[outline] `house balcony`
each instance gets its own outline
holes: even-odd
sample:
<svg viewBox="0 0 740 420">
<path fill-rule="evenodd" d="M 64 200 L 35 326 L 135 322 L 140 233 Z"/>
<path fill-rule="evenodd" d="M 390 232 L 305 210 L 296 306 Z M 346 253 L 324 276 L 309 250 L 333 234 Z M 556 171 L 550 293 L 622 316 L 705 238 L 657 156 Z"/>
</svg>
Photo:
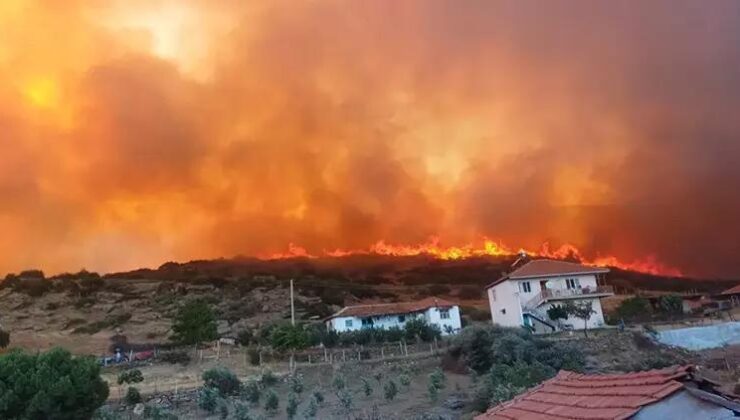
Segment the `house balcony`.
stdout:
<svg viewBox="0 0 740 420">
<path fill-rule="evenodd" d="M 531 310 L 541 305 L 550 301 L 567 300 L 602 297 L 612 296 L 614 291 L 612 286 L 599 286 L 595 287 L 587 287 L 568 289 L 544 289 L 538 294 L 522 305 L 525 310 Z"/>
</svg>

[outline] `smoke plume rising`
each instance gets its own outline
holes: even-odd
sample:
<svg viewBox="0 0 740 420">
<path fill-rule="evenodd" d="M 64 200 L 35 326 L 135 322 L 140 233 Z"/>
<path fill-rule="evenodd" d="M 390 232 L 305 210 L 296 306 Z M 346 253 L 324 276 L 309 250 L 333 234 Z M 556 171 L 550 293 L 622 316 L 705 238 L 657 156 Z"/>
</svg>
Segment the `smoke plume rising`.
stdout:
<svg viewBox="0 0 740 420">
<path fill-rule="evenodd" d="M 615 256 L 624 262 L 653 258 L 688 275 L 738 277 L 740 269 L 740 3 L 729 0 L 706 2 L 666 0 L 639 3 L 575 1 L 270 1 L 260 2 L 185 0 L 73 1 L 5 0 L 0 5 L 0 251 L 0 272 L 36 267 L 51 271 L 86 269 L 105 271 L 156 265 L 164 261 L 284 252 L 292 242 L 314 253 L 339 249 L 365 249 L 373 243 L 418 244 L 436 237 L 450 246 L 491 238 L 515 248 L 538 249 L 542 243 L 575 245 L 589 257 Z"/>
</svg>

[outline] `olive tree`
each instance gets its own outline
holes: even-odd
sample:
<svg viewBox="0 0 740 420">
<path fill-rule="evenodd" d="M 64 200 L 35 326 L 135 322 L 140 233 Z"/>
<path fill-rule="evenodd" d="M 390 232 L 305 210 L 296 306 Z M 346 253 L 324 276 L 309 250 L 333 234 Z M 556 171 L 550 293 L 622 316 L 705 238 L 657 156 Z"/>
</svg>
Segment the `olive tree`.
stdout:
<svg viewBox="0 0 740 420">
<path fill-rule="evenodd" d="M 108 385 L 100 376 L 100 366 L 93 358 L 72 356 L 69 352 L 60 348 L 55 348 L 43 353 L 31 354 L 20 351 L 13 351 L 0 357 L 0 418 L 11 419 L 76 419 L 91 418 L 93 414 L 107 399 L 109 392 Z"/>
</svg>

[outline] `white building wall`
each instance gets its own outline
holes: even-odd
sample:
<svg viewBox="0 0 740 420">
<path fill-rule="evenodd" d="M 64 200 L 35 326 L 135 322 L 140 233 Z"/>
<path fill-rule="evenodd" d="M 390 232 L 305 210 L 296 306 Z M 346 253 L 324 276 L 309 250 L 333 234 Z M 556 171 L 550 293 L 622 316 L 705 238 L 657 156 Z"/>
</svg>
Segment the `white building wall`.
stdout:
<svg viewBox="0 0 740 420">
<path fill-rule="evenodd" d="M 523 311 L 522 307 L 542 292 L 541 281 L 547 281 L 547 287 L 551 289 L 567 289 L 566 279 L 577 279 L 581 288 L 588 288 L 595 289 L 597 285 L 596 275 L 591 274 L 586 275 L 570 275 L 551 277 L 541 277 L 525 279 L 507 280 L 492 287 L 487 290 L 489 305 L 493 323 L 497 325 L 508 327 L 518 327 L 523 325 L 522 315 Z M 599 298 L 589 298 L 587 299 L 572 299 L 573 302 L 580 302 L 591 301 L 593 308 L 596 312 L 588 322 L 588 328 L 600 327 L 604 325 L 603 312 Z M 576 318 L 563 321 L 573 325 L 573 329 L 583 329 L 583 321 Z M 558 301 L 540 306 L 544 312 L 553 304 L 563 304 L 565 301 Z M 528 292 L 520 285 L 525 282 L 530 283 Z"/>
<path fill-rule="evenodd" d="M 602 307 L 599 298 L 592 298 L 588 299 L 573 299 L 549 302 L 540 306 L 543 312 L 546 312 L 551 307 L 555 305 L 562 305 L 568 302 L 572 302 L 575 304 L 591 302 L 593 310 L 597 313 L 592 314 L 587 324 L 589 329 L 594 328 L 599 328 L 605 325 L 604 317 Z M 584 326 L 582 319 L 572 316 L 565 320 L 560 320 L 565 324 L 569 324 L 576 330 L 582 330 Z"/>
<path fill-rule="evenodd" d="M 443 335 L 448 335 L 447 331 L 451 330 L 454 334 L 462 328 L 461 321 L 460 311 L 458 306 L 454 306 L 448 309 L 449 317 L 450 318 L 442 319 L 440 313 L 440 308 L 430 308 L 425 311 L 425 316 L 428 323 L 439 326 L 440 329 Z"/>
<path fill-rule="evenodd" d="M 522 325 L 522 313 L 519 301 L 519 294 L 516 283 L 511 281 L 505 281 L 488 289 L 487 291 L 491 316 L 494 324 L 507 327 L 517 327 Z"/>
<path fill-rule="evenodd" d="M 445 327 L 448 326 L 452 328 L 453 332 L 457 332 L 461 327 L 461 320 L 459 306 L 454 306 L 449 309 L 450 319 L 441 319 L 439 308 L 430 308 L 423 312 L 377 316 L 372 316 L 372 328 L 387 329 L 395 327 L 403 329 L 407 320 L 423 317 L 428 323 L 439 326 L 443 335 L 447 335 Z M 362 319 L 367 317 L 345 317 L 339 316 L 326 321 L 327 329 L 341 332 L 356 331 L 368 326 L 363 326 Z M 348 325 L 347 321 L 351 321 L 351 325 Z"/>
</svg>

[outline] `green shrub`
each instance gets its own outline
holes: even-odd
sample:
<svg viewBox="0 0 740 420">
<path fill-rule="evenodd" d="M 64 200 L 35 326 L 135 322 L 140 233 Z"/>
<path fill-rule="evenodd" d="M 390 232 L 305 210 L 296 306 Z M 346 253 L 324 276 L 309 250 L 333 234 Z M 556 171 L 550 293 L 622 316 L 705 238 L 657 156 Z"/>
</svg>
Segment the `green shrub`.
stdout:
<svg viewBox="0 0 740 420">
<path fill-rule="evenodd" d="M 277 394 L 271 390 L 267 392 L 265 399 L 265 404 L 264 409 L 268 412 L 275 413 L 279 407 L 279 400 Z"/>
<path fill-rule="evenodd" d="M 297 396 L 294 394 L 290 394 L 288 398 L 288 401 L 286 407 L 286 413 L 289 419 L 293 419 L 295 417 L 299 403 Z"/>
<path fill-rule="evenodd" d="M 428 324 L 424 319 L 416 318 L 417 319 L 412 319 L 406 322 L 404 328 L 404 335 L 407 340 L 416 340 L 418 339 L 425 342 L 433 341 L 435 338 L 439 338 L 441 336 L 441 332 L 437 326 Z"/>
<path fill-rule="evenodd" d="M 124 398 L 124 400 L 127 405 L 135 405 L 143 401 L 139 391 L 136 387 L 129 387 L 126 394 Z"/>
<path fill-rule="evenodd" d="M 121 372 L 118 376 L 117 381 L 119 385 L 125 384 L 138 383 L 143 381 L 143 376 L 141 371 L 137 369 L 132 369 Z"/>
<path fill-rule="evenodd" d="M 316 401 L 318 405 L 321 405 L 324 401 L 324 395 L 319 390 L 315 390 L 317 391 L 314 391 L 313 396 L 314 400 Z"/>
<path fill-rule="evenodd" d="M 384 387 L 384 396 L 386 400 L 391 401 L 397 396 L 398 392 L 398 388 L 396 384 L 393 380 L 389 380 Z"/>
<path fill-rule="evenodd" d="M 562 305 L 553 305 L 547 310 L 547 314 L 551 321 L 556 321 L 562 319 L 564 320 L 568 318 L 568 314 L 565 307 Z"/>
<path fill-rule="evenodd" d="M 239 392 L 241 387 L 241 383 L 234 373 L 225 367 L 217 367 L 206 371 L 203 373 L 202 378 L 206 387 L 217 389 L 221 396 L 228 396 L 237 395 Z"/>
<path fill-rule="evenodd" d="M 236 402 L 235 405 L 234 416 L 234 420 L 252 420 L 252 416 L 250 415 L 250 411 L 247 405 L 240 402 Z"/>
<path fill-rule="evenodd" d="M 262 374 L 260 378 L 260 382 L 263 387 L 268 387 L 274 385 L 278 382 L 278 377 L 269 370 L 265 370 Z"/>
<path fill-rule="evenodd" d="M 490 312 L 487 310 L 480 309 L 476 307 L 470 306 L 465 306 L 460 308 L 461 313 L 464 314 L 472 320 L 482 322 L 491 322 L 491 317 Z"/>
<path fill-rule="evenodd" d="M 150 420 L 178 420 L 178 417 L 174 414 L 167 410 L 159 407 L 155 405 L 146 405 L 144 408 L 143 417 Z"/>
<path fill-rule="evenodd" d="M 636 297 L 625 299 L 616 310 L 616 314 L 618 318 L 622 318 L 626 320 L 633 320 L 648 319 L 652 313 L 652 309 L 648 300 L 637 295 Z"/>
<path fill-rule="evenodd" d="M 295 374 L 294 374 L 290 376 L 289 381 L 291 391 L 296 394 L 299 394 L 303 392 L 304 387 L 302 379 L 299 375 Z"/>
<path fill-rule="evenodd" d="M 0 418 L 13 419 L 74 419 L 91 418 L 94 412 L 104 403 L 108 396 L 108 385 L 100 376 L 100 367 L 96 360 L 86 357 L 74 357 L 67 351 L 59 348 L 55 348 L 43 353 L 30 354 L 19 351 L 13 351 L 0 357 Z"/>
<path fill-rule="evenodd" d="M 662 312 L 667 313 L 665 314 L 675 315 L 683 313 L 683 301 L 681 297 L 677 295 L 669 295 L 665 296 L 662 296 L 659 301 L 659 305 Z"/>
<path fill-rule="evenodd" d="M 249 360 L 249 363 L 253 366 L 259 366 L 260 364 L 260 352 L 258 348 L 253 346 L 248 348 L 247 352 Z"/>
<path fill-rule="evenodd" d="M 568 343 L 560 342 L 552 342 L 539 338 L 519 329 L 495 327 L 467 327 L 455 338 L 449 352 L 452 357 L 460 359 L 472 370 L 480 374 L 487 372 L 494 363 L 511 365 L 519 361 L 530 363 L 537 361 L 556 370 L 565 369 L 577 371 L 582 370 L 585 363 L 585 358 L 582 352 L 576 347 Z"/>
<path fill-rule="evenodd" d="M 10 333 L 0 329 L 0 348 L 6 348 L 10 343 Z"/>
<path fill-rule="evenodd" d="M 432 402 L 436 402 L 438 398 L 439 394 L 439 388 L 437 388 L 434 384 L 430 382 L 427 388 L 429 397 Z"/>
<path fill-rule="evenodd" d="M 437 389 L 441 389 L 445 388 L 446 384 L 446 377 L 444 373 L 441 369 L 437 368 L 429 376 L 430 383 Z"/>
<path fill-rule="evenodd" d="M 304 329 L 302 325 L 281 324 L 273 328 L 270 334 L 270 343 L 273 348 L 280 350 L 294 350 L 306 348 L 310 345 L 310 338 L 308 332 Z"/>
<path fill-rule="evenodd" d="M 484 376 L 483 380 L 476 392 L 474 400 L 474 409 L 480 411 L 485 411 L 491 403 L 498 403 L 509 400 L 524 390 L 533 386 L 555 375 L 556 372 L 551 368 L 541 363 L 537 362 L 531 364 L 521 361 L 519 361 L 512 365 L 500 364 L 494 365 L 488 374 Z"/>
<path fill-rule="evenodd" d="M 206 341 L 212 341 L 218 338 L 216 320 L 214 312 L 208 304 L 201 300 L 193 300 L 180 307 L 175 317 L 172 329 L 174 333 L 172 339 L 176 342 L 183 344 L 195 344 Z"/>
<path fill-rule="evenodd" d="M 305 410 L 304 411 L 304 417 L 309 418 L 315 418 L 318 412 L 318 404 L 316 400 L 312 398 L 309 402 Z"/>
<path fill-rule="evenodd" d="M 338 375 L 333 378 L 332 385 L 335 390 L 339 391 L 344 389 L 346 384 L 344 379 L 342 375 Z"/>
<path fill-rule="evenodd" d="M 219 418 L 222 420 L 226 420 L 229 416 L 229 406 L 227 401 L 222 399 L 218 402 L 218 406 Z"/>
<path fill-rule="evenodd" d="M 186 365 L 190 362 L 191 358 L 189 354 L 186 351 L 177 350 L 173 351 L 162 353 L 158 356 L 161 361 L 173 364 L 177 364 Z"/>
<path fill-rule="evenodd" d="M 349 413 L 352 409 L 353 404 L 353 400 L 352 395 L 348 392 L 343 390 L 338 392 L 337 395 L 340 404 L 345 411 L 345 412 Z"/>
<path fill-rule="evenodd" d="M 363 389 L 364 395 L 367 397 L 371 396 L 373 392 L 373 389 L 371 383 L 365 378 L 361 378 Z"/>
<path fill-rule="evenodd" d="M 210 413 L 214 413 L 218 405 L 219 399 L 219 394 L 218 390 L 210 387 L 204 387 L 200 389 L 198 396 L 198 407 Z"/>
<path fill-rule="evenodd" d="M 251 330 L 247 329 L 242 329 L 237 335 L 236 340 L 237 344 L 241 345 L 242 346 L 247 346 L 251 343 L 253 338 L 253 334 Z"/>
<path fill-rule="evenodd" d="M 259 386 L 257 382 L 253 380 L 246 382 L 242 388 L 242 395 L 245 399 L 251 403 L 256 405 L 259 401 L 260 397 L 260 390 Z"/>
<path fill-rule="evenodd" d="M 409 375 L 405 374 L 401 374 L 398 378 L 399 378 L 399 383 L 403 386 L 408 388 L 409 387 L 411 383 L 411 379 Z"/>
</svg>

